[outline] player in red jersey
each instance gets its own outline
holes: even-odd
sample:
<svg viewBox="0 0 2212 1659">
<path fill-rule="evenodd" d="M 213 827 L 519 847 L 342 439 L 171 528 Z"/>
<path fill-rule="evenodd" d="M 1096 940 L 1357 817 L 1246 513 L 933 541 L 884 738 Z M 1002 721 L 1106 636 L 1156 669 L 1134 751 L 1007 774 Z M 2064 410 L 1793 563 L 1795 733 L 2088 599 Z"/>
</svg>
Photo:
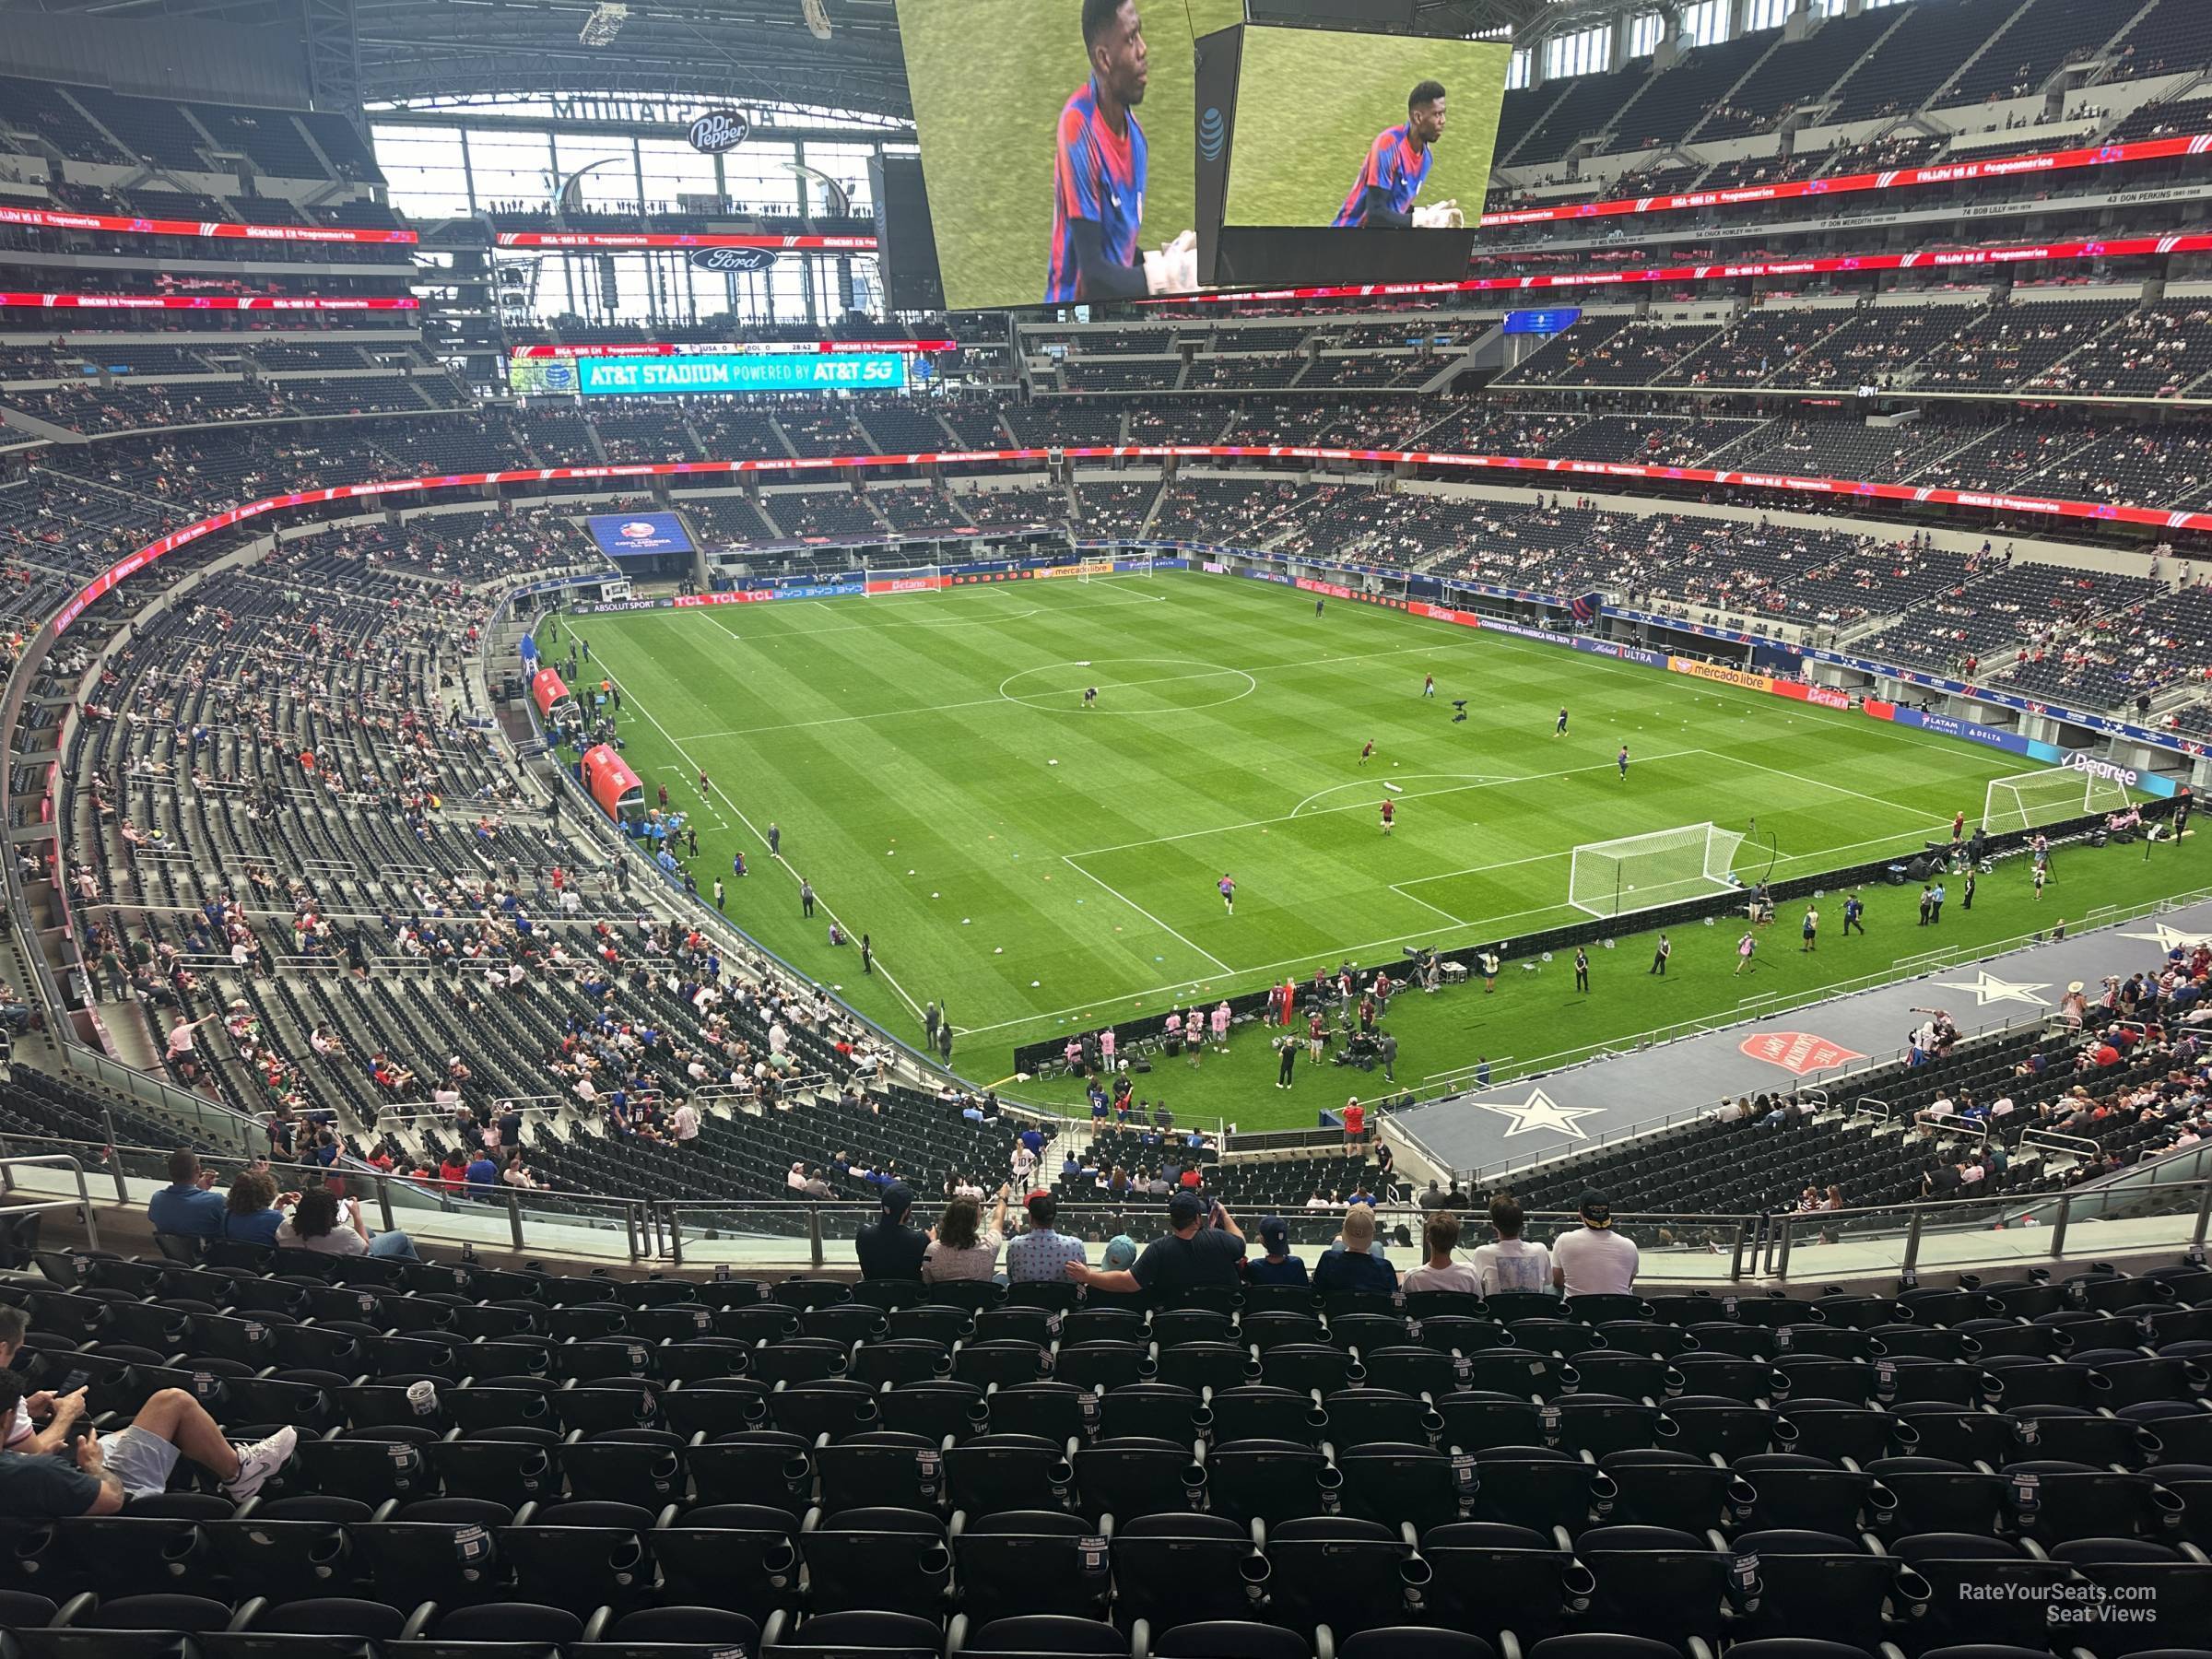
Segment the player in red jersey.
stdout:
<svg viewBox="0 0 2212 1659">
<path fill-rule="evenodd" d="M 1395 806 L 1393 801 L 1385 799 L 1380 803 L 1381 829 L 1382 834 L 1386 836 L 1392 833 L 1394 822 Z"/>
</svg>

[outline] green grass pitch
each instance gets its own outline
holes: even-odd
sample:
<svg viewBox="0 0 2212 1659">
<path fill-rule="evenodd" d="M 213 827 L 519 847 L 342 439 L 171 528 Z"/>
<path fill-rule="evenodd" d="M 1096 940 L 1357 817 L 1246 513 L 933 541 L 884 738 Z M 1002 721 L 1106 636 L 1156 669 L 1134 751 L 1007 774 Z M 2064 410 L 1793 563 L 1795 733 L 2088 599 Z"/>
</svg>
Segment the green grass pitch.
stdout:
<svg viewBox="0 0 2212 1659">
<path fill-rule="evenodd" d="M 619 685 L 628 759 L 695 816 L 701 894 L 724 877 L 729 918 L 892 1030 L 919 1034 L 913 1009 L 935 998 L 956 1022 L 958 1069 L 981 1081 L 1006 1077 L 1016 1043 L 1266 985 L 1350 956 L 1372 964 L 1405 946 L 1510 939 L 1578 916 L 1565 902 L 1572 845 L 1705 821 L 1759 832 L 1736 856 L 1739 874 L 1788 876 L 1916 847 L 2019 762 L 1879 722 L 1353 603 L 1327 603 L 1280 586 L 1164 572 L 1155 577 L 1025 582 L 879 599 L 804 601 L 577 618 L 599 668 Z M 1684 1020 L 1739 1018 L 1768 1000 L 1879 973 L 1915 951 L 2012 937 L 2070 915 L 2191 888 L 2191 850 L 2066 852 L 2040 906 L 2018 860 L 1985 878 L 1972 913 L 1949 906 L 1936 936 L 1917 927 L 1911 891 L 1869 891 L 1869 937 L 1842 938 L 1839 893 L 1826 902 L 1820 951 L 1799 954 L 1795 908 L 1766 937 L 1755 972 L 1735 978 L 1726 925 L 1680 930 L 1667 979 L 1650 977 L 1648 939 L 1594 953 L 1594 993 L 1576 996 L 1567 965 L 1394 1005 L 1399 1085 L 1430 1089 L 1485 1054 L 1500 1068 Z M 1305 1124 L 1366 1079 L 1342 1074 L 1277 1093 L 1265 1042 L 1245 1034 L 1194 1074 L 1179 1062 L 1154 1075 L 1180 1113 L 1256 1127 Z M 878 972 L 826 942 L 829 915 L 873 937 Z M 1080 1092 L 1062 1081 L 1009 1092 L 1070 1107 Z M 1394 834 L 1378 826 L 1386 782 L 1402 789 Z M 816 919 L 800 916 L 798 875 L 820 896 Z M 780 825 L 784 864 L 769 861 L 761 836 Z M 1238 882 L 1233 916 L 1214 889 L 1224 872 Z M 2023 1011 L 1966 1008 L 1966 1024 Z M 1469 722 L 1451 724 L 1453 698 L 1469 699 Z M 1571 735 L 1552 735 L 1559 706 L 1571 710 Z M 738 848 L 753 874 L 728 879 Z"/>
</svg>

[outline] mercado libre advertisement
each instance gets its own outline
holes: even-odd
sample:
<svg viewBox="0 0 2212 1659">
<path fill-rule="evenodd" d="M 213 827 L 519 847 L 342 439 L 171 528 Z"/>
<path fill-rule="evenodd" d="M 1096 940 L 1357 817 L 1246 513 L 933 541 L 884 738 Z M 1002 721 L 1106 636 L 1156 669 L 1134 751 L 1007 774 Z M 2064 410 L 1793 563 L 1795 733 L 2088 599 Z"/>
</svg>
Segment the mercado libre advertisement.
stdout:
<svg viewBox="0 0 2212 1659">
<path fill-rule="evenodd" d="M 1103 302 L 1195 288 L 1194 40 L 1242 22 L 1241 0 L 1130 0 L 1117 6 L 1082 0 L 898 0 L 898 14 L 946 302 L 954 310 Z"/>
</svg>

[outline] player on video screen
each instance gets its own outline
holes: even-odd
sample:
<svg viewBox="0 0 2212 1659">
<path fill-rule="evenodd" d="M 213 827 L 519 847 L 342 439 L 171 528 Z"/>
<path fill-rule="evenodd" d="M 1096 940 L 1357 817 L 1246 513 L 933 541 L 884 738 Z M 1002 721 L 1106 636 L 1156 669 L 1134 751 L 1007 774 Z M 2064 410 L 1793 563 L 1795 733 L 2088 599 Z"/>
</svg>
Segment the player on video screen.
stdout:
<svg viewBox="0 0 2212 1659">
<path fill-rule="evenodd" d="M 1449 228 L 1464 225 L 1464 217 L 1454 200 L 1417 207 L 1414 203 L 1429 174 L 1433 158 L 1433 147 L 1441 140 L 1446 125 L 1446 90 L 1440 82 L 1424 79 L 1409 95 L 1407 122 L 1382 131 L 1371 146 L 1360 171 L 1334 222 L 1336 227 Z"/>
<path fill-rule="evenodd" d="M 1053 237 L 1046 304 L 1070 304 L 1195 288 L 1195 236 L 1188 229 L 1161 250 L 1145 252 L 1140 245 L 1148 147 L 1135 110 L 1144 100 L 1148 74 L 1147 45 L 1135 0 L 1084 0 L 1081 24 L 1092 76 L 1066 101 L 1058 123 Z"/>
</svg>

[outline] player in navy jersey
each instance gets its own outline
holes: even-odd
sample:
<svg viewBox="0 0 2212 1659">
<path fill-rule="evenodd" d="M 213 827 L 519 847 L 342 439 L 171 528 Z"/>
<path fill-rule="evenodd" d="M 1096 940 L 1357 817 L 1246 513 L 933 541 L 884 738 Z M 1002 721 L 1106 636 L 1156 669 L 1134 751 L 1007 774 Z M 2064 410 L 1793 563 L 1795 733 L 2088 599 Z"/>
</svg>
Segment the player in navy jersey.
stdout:
<svg viewBox="0 0 2212 1659">
<path fill-rule="evenodd" d="M 1441 83 L 1425 79 L 1409 95 L 1407 121 L 1382 132 L 1371 144 L 1356 180 L 1334 222 L 1335 227 L 1442 228 L 1465 222 L 1454 201 L 1418 208 L 1414 203 L 1432 167 L 1434 145 L 1441 138 L 1446 124 L 1446 92 Z"/>
<path fill-rule="evenodd" d="M 1057 305 L 1107 300 L 1195 288 L 1195 240 L 1188 231 L 1164 250 L 1146 252 L 1139 245 L 1149 164 L 1147 139 L 1135 112 L 1145 97 L 1148 76 L 1148 55 L 1135 0 L 1085 0 L 1081 21 L 1092 76 L 1068 99 L 1058 122 L 1052 247 L 1045 303 Z"/>
</svg>

